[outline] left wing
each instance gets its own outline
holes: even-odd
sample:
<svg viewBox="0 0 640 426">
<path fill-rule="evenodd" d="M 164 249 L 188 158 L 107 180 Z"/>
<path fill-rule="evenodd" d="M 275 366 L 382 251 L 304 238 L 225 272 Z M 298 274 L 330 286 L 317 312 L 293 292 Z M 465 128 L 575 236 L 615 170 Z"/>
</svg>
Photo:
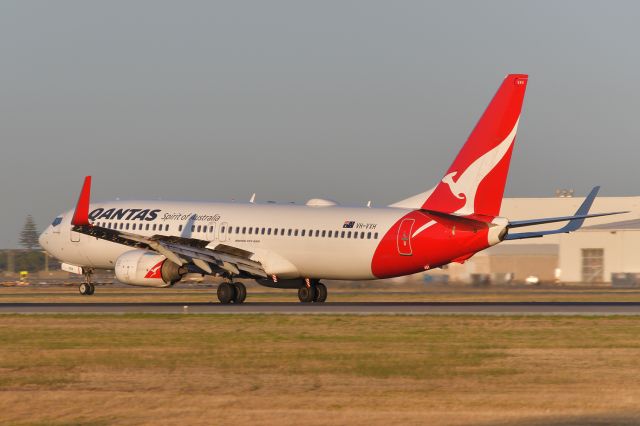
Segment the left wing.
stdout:
<svg viewBox="0 0 640 426">
<path fill-rule="evenodd" d="M 210 241 L 182 237 L 161 235 L 146 236 L 92 225 L 89 220 L 89 207 L 91 180 L 91 176 L 86 176 L 84 183 L 71 223 L 74 231 L 100 239 L 136 248 L 154 251 L 164 256 L 171 261 L 181 266 L 191 263 L 208 273 L 212 273 L 215 269 L 232 275 L 268 277 L 261 263 L 251 259 L 254 253 L 224 244 L 219 244 L 213 248 L 209 248 Z"/>
</svg>

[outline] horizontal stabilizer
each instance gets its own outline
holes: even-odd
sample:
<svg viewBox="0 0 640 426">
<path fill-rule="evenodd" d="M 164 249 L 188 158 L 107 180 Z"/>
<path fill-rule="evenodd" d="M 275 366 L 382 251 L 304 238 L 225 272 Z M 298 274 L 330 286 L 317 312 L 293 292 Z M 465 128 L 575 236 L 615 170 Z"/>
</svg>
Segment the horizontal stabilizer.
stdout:
<svg viewBox="0 0 640 426">
<path fill-rule="evenodd" d="M 505 236 L 504 240 L 512 240 L 541 237 L 547 235 L 572 232 L 581 228 L 584 223 L 585 219 L 627 213 L 626 211 L 620 212 L 599 213 L 589 214 L 589 211 L 596 197 L 600 187 L 596 185 L 586 198 L 573 216 L 569 216 L 537 219 L 509 222 L 507 229 L 531 226 L 568 221 L 567 225 L 555 230 L 527 232 L 513 234 L 509 233 Z"/>
</svg>

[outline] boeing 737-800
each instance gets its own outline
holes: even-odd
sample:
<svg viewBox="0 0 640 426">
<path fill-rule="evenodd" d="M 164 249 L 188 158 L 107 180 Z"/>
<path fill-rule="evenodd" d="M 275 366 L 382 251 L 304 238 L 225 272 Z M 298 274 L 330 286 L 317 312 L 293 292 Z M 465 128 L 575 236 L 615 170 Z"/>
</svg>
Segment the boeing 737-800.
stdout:
<svg viewBox="0 0 640 426">
<path fill-rule="evenodd" d="M 453 163 L 433 189 L 383 208 L 344 207 L 328 200 L 314 199 L 303 205 L 279 204 L 138 201 L 90 203 L 91 176 L 87 176 L 75 209 L 59 215 L 40 237 L 41 246 L 63 263 L 63 269 L 85 275 L 85 282 L 80 285 L 80 294 L 93 295 L 92 272 L 98 269 L 114 270 L 118 281 L 131 285 L 161 287 L 175 285 L 185 274 L 194 272 L 222 276 L 226 280 L 218 286 L 217 295 L 221 303 L 242 303 L 246 297 L 246 287 L 236 279 L 250 278 L 267 287 L 297 289 L 300 302 L 325 302 L 328 290 L 320 279 L 365 280 L 402 276 L 429 270 L 454 262 L 463 262 L 478 252 L 503 241 L 574 231 L 580 227 L 586 218 L 616 213 L 587 214 L 599 188 L 594 188 L 574 216 L 518 221 L 510 221 L 499 214 L 527 82 L 528 75 L 514 74 L 506 77 Z M 521 227 L 555 222 L 569 222 L 560 229 L 537 232 L 512 232 Z"/>
</svg>

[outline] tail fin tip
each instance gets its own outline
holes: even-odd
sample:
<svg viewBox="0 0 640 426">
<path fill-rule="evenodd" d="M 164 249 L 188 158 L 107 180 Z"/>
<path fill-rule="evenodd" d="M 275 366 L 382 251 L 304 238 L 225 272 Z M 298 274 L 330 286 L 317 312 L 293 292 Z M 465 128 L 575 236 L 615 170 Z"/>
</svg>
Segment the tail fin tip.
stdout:
<svg viewBox="0 0 640 426">
<path fill-rule="evenodd" d="M 454 161 L 441 180 L 423 203 L 422 208 L 452 214 L 462 215 L 479 214 L 496 217 L 499 213 L 505 186 L 528 78 L 528 74 L 508 74 L 484 112 Z"/>
</svg>

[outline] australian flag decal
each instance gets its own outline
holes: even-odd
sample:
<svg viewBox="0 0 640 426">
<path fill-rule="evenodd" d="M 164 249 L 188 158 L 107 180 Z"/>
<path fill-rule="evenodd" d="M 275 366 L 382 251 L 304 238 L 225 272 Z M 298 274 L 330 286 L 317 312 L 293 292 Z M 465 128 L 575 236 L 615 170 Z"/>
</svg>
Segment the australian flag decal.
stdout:
<svg viewBox="0 0 640 426">
<path fill-rule="evenodd" d="M 343 225 L 343 228 L 353 228 L 355 224 L 355 221 L 345 221 Z"/>
</svg>

